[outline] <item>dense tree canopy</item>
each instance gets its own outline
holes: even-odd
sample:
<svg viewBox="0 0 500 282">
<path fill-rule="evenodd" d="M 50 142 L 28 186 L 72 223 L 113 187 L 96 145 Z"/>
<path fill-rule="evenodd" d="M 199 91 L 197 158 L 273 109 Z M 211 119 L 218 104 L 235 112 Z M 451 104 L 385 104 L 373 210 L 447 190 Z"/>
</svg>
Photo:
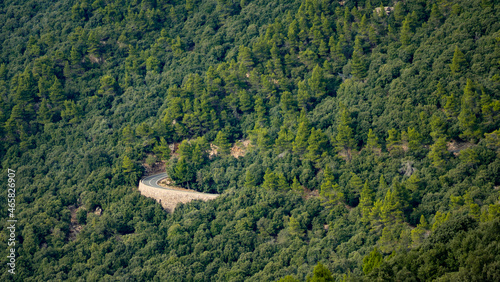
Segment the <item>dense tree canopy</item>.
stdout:
<svg viewBox="0 0 500 282">
<path fill-rule="evenodd" d="M 492 0 L 350 1 L 296 0 L 78 1 L 9 1 L 0 2 L 0 153 L 2 170 L 16 170 L 17 275 L 2 272 L 1 281 L 57 280 L 86 281 L 117 280 L 160 281 L 358 281 L 389 280 L 498 281 L 500 253 L 500 5 Z M 140 195 L 135 185 L 155 161 L 162 161 L 176 185 L 222 195 L 212 201 L 181 204 L 169 215 L 153 200 Z M 233 150 L 244 147 L 244 156 L 234 157 Z M 0 240 L 3 251 L 8 249 L 7 240 Z M 1 206 L 7 207 L 7 197 L 0 197 Z M 2 255 L 0 261 L 5 267 L 8 258 Z M 2 207 L 0 214 L 6 219 L 8 212 Z M 7 238 L 6 225 L 0 231 Z"/>
</svg>

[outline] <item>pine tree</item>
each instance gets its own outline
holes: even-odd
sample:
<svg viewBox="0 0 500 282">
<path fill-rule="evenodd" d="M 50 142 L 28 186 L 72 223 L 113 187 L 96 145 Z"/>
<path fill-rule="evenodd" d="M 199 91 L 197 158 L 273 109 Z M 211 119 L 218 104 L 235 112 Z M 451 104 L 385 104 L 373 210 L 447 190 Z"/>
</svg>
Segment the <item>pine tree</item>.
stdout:
<svg viewBox="0 0 500 282">
<path fill-rule="evenodd" d="M 378 142 L 378 138 L 375 134 L 371 128 L 370 127 L 368 134 L 367 145 L 367 149 L 371 150 L 380 148 L 380 144 Z"/>
<path fill-rule="evenodd" d="M 231 147 L 231 145 L 228 140 L 226 135 L 227 134 L 222 131 L 219 131 L 214 141 L 214 144 L 218 147 L 217 152 L 218 154 L 225 155 L 229 154 Z"/>
<path fill-rule="evenodd" d="M 156 145 L 153 150 L 155 153 L 155 154 L 159 155 L 161 160 L 165 161 L 169 160 L 171 151 L 164 137 L 160 137 L 160 141 L 159 144 Z"/>
<path fill-rule="evenodd" d="M 430 146 L 430 152 L 428 153 L 428 157 L 432 160 L 432 164 L 437 168 L 439 169 L 443 169 L 446 162 L 446 157 L 448 153 L 446 145 L 446 139 L 443 137 L 441 137 L 436 140 L 434 144 Z"/>
<path fill-rule="evenodd" d="M 34 78 L 33 73 L 27 66 L 23 72 L 17 76 L 17 81 L 15 76 L 13 80 L 17 82 L 16 88 L 15 89 L 15 93 L 14 100 L 16 104 L 20 105 L 24 105 L 33 103 L 37 92 L 37 84 Z"/>
<path fill-rule="evenodd" d="M 72 101 L 68 100 L 65 100 L 63 106 L 64 104 L 64 110 L 61 111 L 61 118 L 65 121 L 71 124 L 73 124 L 79 122 L 82 114 L 82 110 L 80 105 L 76 104 Z"/>
<path fill-rule="evenodd" d="M 238 62 L 242 64 L 249 70 L 254 66 L 254 63 L 252 58 L 252 54 L 250 48 L 240 45 L 239 49 L 238 58 Z"/>
<path fill-rule="evenodd" d="M 5 80 L 7 76 L 7 69 L 5 63 L 1 63 L 3 64 L 0 64 L 0 80 Z"/>
<path fill-rule="evenodd" d="M 363 271 L 365 275 L 371 273 L 374 268 L 376 268 L 382 263 L 383 259 L 382 255 L 378 250 L 376 246 L 368 255 L 363 258 Z"/>
<path fill-rule="evenodd" d="M 313 275 L 310 279 L 308 276 L 307 282 L 331 282 L 335 281 L 332 274 L 329 269 L 322 265 L 321 262 L 317 262 L 319 263 L 314 267 L 313 271 Z"/>
<path fill-rule="evenodd" d="M 400 40 L 403 46 L 406 46 L 410 44 L 411 38 L 410 20 L 410 16 L 408 14 L 403 22 L 400 35 Z"/>
<path fill-rule="evenodd" d="M 415 192 L 419 190 L 421 181 L 418 175 L 418 171 L 417 173 L 414 173 L 406 180 L 405 185 L 410 191 Z"/>
<path fill-rule="evenodd" d="M 88 44 L 88 53 L 93 55 L 95 56 L 99 56 L 99 40 L 97 35 L 95 31 L 91 31 L 90 33 L 89 31 Z"/>
<path fill-rule="evenodd" d="M 269 166 L 266 170 L 264 177 L 264 181 L 262 185 L 262 187 L 266 189 L 267 190 L 275 190 L 282 191 L 287 190 L 288 186 L 288 185 L 283 175 L 281 174 L 276 173 L 270 170 Z"/>
<path fill-rule="evenodd" d="M 369 215 L 372 208 L 373 207 L 374 193 L 373 191 L 368 184 L 368 181 L 365 181 L 365 183 L 362 190 L 361 189 L 360 197 L 360 201 L 359 206 L 361 210 L 362 216 L 362 222 L 367 223 L 370 221 Z"/>
<path fill-rule="evenodd" d="M 132 161 L 128 156 L 124 156 L 123 161 L 122 168 L 123 168 L 125 173 L 130 173 L 135 171 L 135 165 Z"/>
<path fill-rule="evenodd" d="M 340 186 L 334 181 L 335 179 L 332 172 L 328 166 L 324 170 L 323 180 L 320 189 L 320 194 L 325 200 L 324 205 L 330 208 L 334 207 L 336 205 L 344 200 L 344 194 L 340 190 Z"/>
<path fill-rule="evenodd" d="M 397 222 L 402 221 L 401 203 L 397 193 L 394 191 L 388 190 L 385 196 L 381 210 L 381 218 L 382 222 L 385 226 L 390 225 Z"/>
<path fill-rule="evenodd" d="M 379 179 L 379 183 L 378 190 L 383 192 L 387 190 L 388 186 L 386 181 L 384 175 L 382 174 Z"/>
<path fill-rule="evenodd" d="M 461 73 L 462 69 L 463 69 L 466 62 L 464 54 L 462 53 L 458 47 L 459 46 L 455 46 L 455 49 L 453 57 L 452 62 L 450 65 L 450 68 L 453 75 L 457 75 Z"/>
<path fill-rule="evenodd" d="M 349 189 L 350 187 L 350 192 L 354 194 L 359 194 L 362 189 L 363 185 L 361 178 L 354 173 L 351 172 L 351 177 L 348 183 Z"/>
<path fill-rule="evenodd" d="M 352 71 L 352 75 L 358 79 L 363 79 L 366 77 L 367 71 L 366 61 L 365 57 L 363 53 L 363 49 L 361 44 L 361 40 L 359 36 L 356 36 L 354 50 L 352 57 L 352 65 L 351 63 Z"/>
<path fill-rule="evenodd" d="M 186 0 L 185 4 L 185 8 L 188 13 L 188 14 L 192 14 L 194 7 L 194 0 Z"/>
<path fill-rule="evenodd" d="M 297 98 L 299 107 L 303 110 L 307 111 L 309 107 L 310 103 L 311 95 L 308 88 L 307 89 L 306 82 L 304 81 L 300 81 L 298 84 L 298 91 Z"/>
<path fill-rule="evenodd" d="M 287 36 L 291 46 L 296 48 L 298 45 L 298 36 L 299 32 L 300 32 L 298 23 L 296 19 L 295 18 L 289 26 L 288 30 L 288 34 Z"/>
<path fill-rule="evenodd" d="M 481 135 L 481 131 L 478 127 L 476 113 L 480 112 L 476 101 L 478 99 L 477 94 L 473 87 L 471 79 L 467 79 L 467 82 L 462 99 L 460 115 L 459 113 L 458 117 L 459 125 L 463 132 L 463 134 L 461 134 L 461 138 L 466 138 L 473 141 Z"/>
<path fill-rule="evenodd" d="M 294 137 L 285 126 L 282 126 L 279 132 L 278 131 L 278 136 L 275 142 L 275 144 L 279 149 L 284 150 L 292 149 L 292 143 L 294 139 L 293 137 Z"/>
<path fill-rule="evenodd" d="M 439 10 L 438 5 L 434 4 L 433 4 L 431 9 L 431 13 L 428 22 L 434 26 L 435 27 L 439 26 L 443 17 L 443 16 Z"/>
<path fill-rule="evenodd" d="M 446 100 L 444 107 L 445 112 L 448 117 L 456 117 L 457 115 L 458 103 L 456 97 L 453 95 L 455 94 L 452 94 L 448 96 L 445 96 L 445 100 Z"/>
<path fill-rule="evenodd" d="M 38 117 L 38 122 L 41 124 L 46 124 L 51 122 L 52 118 L 52 114 L 48 106 L 48 103 L 46 99 L 44 98 L 43 98 L 40 104 L 40 106 L 37 113 Z"/>
<path fill-rule="evenodd" d="M 303 188 L 302 186 L 297 179 L 297 177 L 294 177 L 293 182 L 291 186 L 291 190 L 296 193 L 298 194 L 302 194 L 303 192 Z"/>
<path fill-rule="evenodd" d="M 174 172 L 172 176 L 172 177 L 176 182 L 177 183 L 182 184 L 186 183 L 190 181 L 192 177 L 191 178 L 190 168 L 187 162 L 184 158 L 180 158 L 174 168 Z M 189 188 L 189 183 L 188 186 Z"/>
<path fill-rule="evenodd" d="M 249 169 L 247 169 L 245 173 L 245 181 L 244 186 L 247 187 L 253 187 L 258 184 L 257 183 L 258 180 L 255 174 Z"/>
<path fill-rule="evenodd" d="M 288 223 L 289 231 L 290 235 L 295 236 L 302 237 L 304 232 L 299 221 L 296 217 L 292 216 L 291 216 Z"/>
<path fill-rule="evenodd" d="M 100 82 L 101 85 L 99 90 L 97 91 L 99 95 L 106 96 L 114 96 L 118 94 L 120 89 L 118 84 L 112 76 L 108 75 L 105 75 L 101 77 Z"/>
<path fill-rule="evenodd" d="M 242 90 L 238 92 L 239 99 L 240 101 L 239 106 L 240 104 L 240 111 L 245 112 L 247 112 L 253 109 L 253 104 L 251 96 L 244 90 Z"/>
<path fill-rule="evenodd" d="M 308 81 L 309 86 L 311 91 L 313 92 L 315 97 L 318 101 L 322 99 L 326 94 L 326 82 L 324 77 L 323 70 L 319 65 L 316 65 L 313 70 L 311 78 Z"/>
<path fill-rule="evenodd" d="M 311 133 L 308 139 L 307 156 L 307 158 L 314 162 L 318 162 L 322 157 L 324 157 L 326 151 L 326 147 L 328 143 L 328 140 L 325 134 L 319 129 L 312 128 Z"/>
<path fill-rule="evenodd" d="M 388 137 L 386 140 L 386 145 L 388 150 L 392 149 L 395 146 L 400 144 L 400 140 L 398 137 L 398 133 L 396 129 L 394 128 L 393 128 L 388 131 Z"/>
<path fill-rule="evenodd" d="M 287 113 L 294 113 L 297 109 L 296 102 L 292 94 L 288 91 L 284 91 L 281 96 L 280 101 L 280 103 L 283 116 L 284 115 Z"/>
<path fill-rule="evenodd" d="M 351 151 L 355 145 L 355 141 L 353 135 L 353 131 L 350 126 L 351 119 L 350 118 L 349 113 L 344 106 L 341 116 L 340 122 L 337 127 L 336 144 L 337 151 L 341 151 L 345 153 L 347 158 L 348 163 L 351 159 Z"/>
<path fill-rule="evenodd" d="M 62 86 L 60 82 L 57 78 L 58 77 L 54 77 L 54 81 L 53 85 L 49 88 L 49 97 L 52 104 L 56 106 L 61 104 L 65 97 L 64 96 Z"/>
<path fill-rule="evenodd" d="M 310 133 L 309 126 L 307 122 L 303 121 L 299 125 L 295 139 L 293 143 L 293 151 L 299 153 L 301 153 L 305 151 L 308 145 L 308 141 Z"/>
<path fill-rule="evenodd" d="M 410 128 L 409 126 L 408 131 L 408 147 L 410 151 L 414 151 L 419 149 L 420 147 L 421 149 L 421 142 L 422 138 L 420 134 L 415 128 Z"/>
</svg>

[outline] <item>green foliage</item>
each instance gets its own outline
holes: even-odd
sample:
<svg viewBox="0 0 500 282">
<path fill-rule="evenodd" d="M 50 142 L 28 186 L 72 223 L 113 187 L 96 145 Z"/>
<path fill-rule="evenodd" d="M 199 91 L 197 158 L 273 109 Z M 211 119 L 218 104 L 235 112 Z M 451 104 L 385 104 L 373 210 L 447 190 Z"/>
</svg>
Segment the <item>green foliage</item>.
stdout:
<svg viewBox="0 0 500 282">
<path fill-rule="evenodd" d="M 29 1 L 7 1 L 1 5 L 0 108 L 0 156 L 2 167 L 16 170 L 16 231 L 23 244 L 16 245 L 18 269 L 16 276 L 0 275 L 2 281 L 62 280 L 269 281 L 285 280 L 337 281 L 434 280 L 457 281 L 498 281 L 498 230 L 500 170 L 498 129 L 500 125 L 498 7 L 491 1 L 400 1 L 396 3 L 365 1 L 324 2 L 306 1 L 82 1 L 73 3 L 41 1 L 34 4 Z M 177 185 L 201 191 L 222 194 L 215 200 L 179 204 L 174 213 L 166 213 L 156 201 L 142 196 L 135 187 L 145 172 L 139 162 L 151 165 L 159 159 L 165 162 L 167 173 Z M 385 5 L 395 8 L 386 14 Z"/>
<path fill-rule="evenodd" d="M 313 274 L 314 275 L 306 280 L 309 282 L 325 282 L 334 281 L 334 279 L 329 269 L 324 266 L 321 262 L 317 262 L 319 263 L 314 267 Z"/>
<path fill-rule="evenodd" d="M 365 274 L 369 274 L 374 268 L 379 267 L 382 262 L 383 258 L 381 253 L 379 252 L 377 248 L 374 248 L 368 255 L 363 258 L 363 271 Z"/>
</svg>

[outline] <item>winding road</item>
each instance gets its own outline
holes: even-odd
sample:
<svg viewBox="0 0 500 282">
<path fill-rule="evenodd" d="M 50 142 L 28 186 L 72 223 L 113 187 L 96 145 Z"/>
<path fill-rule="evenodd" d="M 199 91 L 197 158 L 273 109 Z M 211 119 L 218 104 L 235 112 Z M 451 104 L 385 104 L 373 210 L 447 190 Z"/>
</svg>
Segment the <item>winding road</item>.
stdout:
<svg viewBox="0 0 500 282">
<path fill-rule="evenodd" d="M 165 187 L 158 184 L 160 181 L 168 177 L 168 174 L 165 172 L 161 173 L 148 176 L 140 180 L 145 186 L 149 186 L 150 187 L 164 189 L 164 190 L 179 191 L 186 193 L 200 194 L 207 195 L 216 195 L 218 194 L 213 194 L 205 193 L 187 189 L 178 189 Z"/>
<path fill-rule="evenodd" d="M 180 203 L 187 203 L 193 200 L 199 200 L 206 201 L 214 199 L 218 197 L 218 194 L 210 194 L 194 191 L 190 191 L 186 189 L 176 189 L 175 187 L 169 188 L 161 186 L 158 183 L 164 178 L 168 177 L 167 173 L 158 173 L 160 174 L 151 175 L 141 179 L 138 188 L 141 194 L 144 196 L 152 198 L 158 201 L 162 206 L 162 207 L 168 211 L 173 212 L 176 206 Z"/>
<path fill-rule="evenodd" d="M 158 182 L 163 179 L 168 177 L 168 174 L 166 173 L 158 173 L 160 174 L 151 175 L 146 177 L 142 179 L 141 180 L 142 183 L 148 186 L 156 188 L 160 188 L 170 190 L 174 190 L 159 185 Z"/>
</svg>

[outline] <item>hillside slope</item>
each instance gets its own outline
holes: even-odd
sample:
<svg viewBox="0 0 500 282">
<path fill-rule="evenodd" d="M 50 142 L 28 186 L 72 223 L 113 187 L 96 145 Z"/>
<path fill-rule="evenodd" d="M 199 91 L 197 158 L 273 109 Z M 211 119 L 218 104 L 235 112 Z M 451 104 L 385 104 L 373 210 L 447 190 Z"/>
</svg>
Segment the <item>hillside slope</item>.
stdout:
<svg viewBox="0 0 500 282">
<path fill-rule="evenodd" d="M 422 0 L 414 1 L 376 1 L 283 0 L 267 1 L 185 0 L 31 1 L 15 0 L 0 2 L 0 153 L 2 170 L 16 170 L 17 274 L 1 273 L 1 281 L 57 280 L 84 281 L 111 280 L 212 281 L 338 280 L 499 280 L 500 148 L 500 5 L 495 1 Z M 167 162 L 167 172 L 178 185 L 204 192 L 222 194 L 215 200 L 181 205 L 170 215 L 153 200 L 140 195 L 135 186 L 144 172 L 144 163 L 153 164 L 159 160 Z M 231 157 L 231 148 L 240 140 L 250 140 L 243 157 Z M 6 225 L 1 227 L 0 247 L 8 250 Z M 73 232 L 72 210 L 77 210 L 78 233 Z M 0 196 L 0 206 L 7 207 L 7 198 Z M 0 215 L 7 219 L 8 211 L 2 207 Z M 212 154 L 211 144 L 217 145 L 217 154 Z M 6 265 L 8 258 L 2 255 L 0 263 Z"/>
</svg>

